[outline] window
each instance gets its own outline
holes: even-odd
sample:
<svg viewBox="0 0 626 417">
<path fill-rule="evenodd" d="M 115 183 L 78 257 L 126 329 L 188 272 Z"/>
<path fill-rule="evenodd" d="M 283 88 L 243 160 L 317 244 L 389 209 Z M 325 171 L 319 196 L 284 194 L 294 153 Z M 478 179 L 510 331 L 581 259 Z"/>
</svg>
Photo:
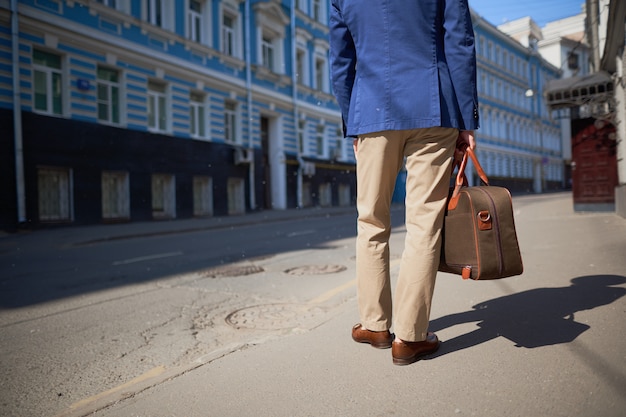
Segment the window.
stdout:
<svg viewBox="0 0 626 417">
<path fill-rule="evenodd" d="M 325 23 L 326 18 L 326 14 L 324 9 L 322 6 L 322 0 L 312 0 L 312 16 L 314 20 L 320 22 Z"/>
<path fill-rule="evenodd" d="M 343 150 L 344 143 L 343 132 L 341 128 L 336 129 L 336 142 L 334 152 L 334 159 L 336 160 L 340 160 L 344 159 L 344 148 Z"/>
<path fill-rule="evenodd" d="M 327 92 L 329 87 L 328 86 L 328 67 L 326 57 L 320 54 L 316 54 L 315 61 L 315 88 L 322 91 Z"/>
<path fill-rule="evenodd" d="M 351 202 L 351 190 L 349 185 L 347 184 L 339 184 L 338 189 L 338 200 L 339 206 L 344 207 L 350 206 Z"/>
<path fill-rule="evenodd" d="M 256 46 L 257 56 L 257 64 L 273 73 L 284 74 L 284 59 L 283 42 L 285 38 L 286 28 L 290 21 L 289 16 L 285 14 L 281 8 L 273 2 L 257 2 L 254 7 L 256 14 L 255 18 L 256 26 L 256 32 L 258 41 Z M 297 34 L 296 42 L 300 41 Z"/>
<path fill-rule="evenodd" d="M 38 178 L 38 198 L 39 220 L 44 222 L 47 221 L 70 221 L 72 216 L 71 173 L 69 169 L 61 168 L 40 168 L 37 170 Z"/>
<path fill-rule="evenodd" d="M 237 178 L 228 178 L 227 181 L 228 210 L 228 215 L 239 215 L 245 213 L 245 184 L 243 179 Z"/>
<path fill-rule="evenodd" d="M 164 25 L 164 0 L 147 0 L 147 18 L 148 22 L 156 26 L 163 27 Z"/>
<path fill-rule="evenodd" d="M 166 89 L 165 85 L 155 82 L 149 82 L 148 89 L 148 128 L 153 131 L 160 132 L 167 132 L 167 104 L 165 91 Z"/>
<path fill-rule="evenodd" d="M 237 143 L 237 106 L 236 102 L 232 101 L 226 101 L 224 105 L 224 141 L 232 143 Z"/>
<path fill-rule="evenodd" d="M 325 133 L 325 129 L 324 125 L 318 125 L 316 135 L 316 154 L 319 156 L 325 156 L 325 142 L 324 137 Z"/>
<path fill-rule="evenodd" d="M 206 137 L 206 123 L 205 98 L 204 94 L 196 93 L 190 93 L 190 134 L 195 137 L 199 137 L 202 138 Z"/>
<path fill-rule="evenodd" d="M 308 77 L 307 78 L 306 63 L 306 51 L 302 48 L 298 47 L 296 51 L 296 76 L 298 83 L 303 85 L 307 85 L 307 81 Z"/>
<path fill-rule="evenodd" d="M 45 113 L 59 115 L 63 114 L 63 99 L 62 95 L 63 87 L 63 80 L 61 68 L 61 57 L 57 55 L 37 50 L 34 50 L 33 56 L 34 90 L 34 110 Z"/>
<path fill-rule="evenodd" d="M 332 206 L 332 187 L 331 183 L 323 183 L 319 185 L 319 205 L 323 207 L 328 207 Z"/>
<path fill-rule="evenodd" d="M 238 15 L 229 10 L 225 10 L 222 17 L 221 42 L 221 52 L 227 55 L 238 58 L 241 56 L 240 52 L 238 32 Z"/>
<path fill-rule="evenodd" d="M 303 154 L 306 154 L 306 145 L 307 141 L 306 134 L 306 120 L 299 120 L 298 123 L 298 129 L 297 133 L 298 139 L 298 151 Z"/>
<path fill-rule="evenodd" d="M 102 215 L 103 219 L 126 219 L 130 218 L 129 178 L 128 172 L 103 172 L 101 177 L 102 195 Z"/>
<path fill-rule="evenodd" d="M 209 216 L 213 215 L 213 205 L 212 178 L 205 176 L 193 176 L 193 204 L 194 216 Z"/>
<path fill-rule="evenodd" d="M 120 95 L 119 91 L 120 87 L 119 82 L 119 75 L 118 71 L 102 67 L 98 67 L 97 72 L 97 94 L 98 120 L 102 122 L 117 124 L 120 124 Z"/>
<path fill-rule="evenodd" d="M 579 55 L 576 53 L 570 52 L 567 57 L 568 69 L 573 70 L 578 70 L 579 68 Z"/>
<path fill-rule="evenodd" d="M 102 4 L 113 8 L 117 8 L 117 6 L 118 0 L 96 0 L 97 2 Z"/>
<path fill-rule="evenodd" d="M 268 35 L 264 34 L 262 38 L 261 46 L 262 50 L 262 60 L 261 65 L 273 72 L 275 71 L 275 54 L 273 41 Z"/>
<path fill-rule="evenodd" d="M 189 0 L 188 19 L 188 37 L 193 41 L 198 42 L 202 42 L 202 2 L 197 0 Z"/>
<path fill-rule="evenodd" d="M 152 174 L 152 210 L 154 218 L 176 218 L 176 206 L 175 202 L 176 198 L 175 193 L 175 179 L 173 175 L 161 174 Z"/>
<path fill-rule="evenodd" d="M 297 9 L 301 11 L 306 13 L 307 12 L 308 0 L 295 0 L 296 4 L 295 5 Z"/>
</svg>

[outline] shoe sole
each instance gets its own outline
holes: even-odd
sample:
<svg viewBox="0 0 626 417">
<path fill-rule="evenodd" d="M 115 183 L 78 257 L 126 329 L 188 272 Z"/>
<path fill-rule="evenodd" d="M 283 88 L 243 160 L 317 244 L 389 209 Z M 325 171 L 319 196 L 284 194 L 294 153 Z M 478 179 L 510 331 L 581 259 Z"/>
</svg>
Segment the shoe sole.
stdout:
<svg viewBox="0 0 626 417">
<path fill-rule="evenodd" d="M 357 339 L 353 337 L 353 340 L 358 343 L 365 343 L 369 344 L 373 347 L 379 349 L 386 349 L 391 348 L 392 344 L 392 342 L 386 343 L 372 343 L 370 340 L 366 339 Z"/>
<path fill-rule="evenodd" d="M 392 357 L 393 364 L 395 365 L 402 366 L 411 364 L 416 362 L 425 357 L 434 353 L 439 349 L 439 345 L 438 344 L 435 348 L 429 351 L 420 353 L 420 354 L 413 356 L 409 358 L 400 358 Z"/>
</svg>

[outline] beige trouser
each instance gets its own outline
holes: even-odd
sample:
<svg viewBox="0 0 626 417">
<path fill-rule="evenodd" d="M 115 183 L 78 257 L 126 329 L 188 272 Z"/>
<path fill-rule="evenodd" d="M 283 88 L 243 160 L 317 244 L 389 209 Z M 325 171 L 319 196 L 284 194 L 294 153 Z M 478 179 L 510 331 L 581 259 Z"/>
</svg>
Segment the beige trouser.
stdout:
<svg viewBox="0 0 626 417">
<path fill-rule="evenodd" d="M 406 341 L 426 340 L 430 311 L 441 247 L 441 231 L 446 200 L 448 193 L 452 159 L 458 133 L 457 129 L 436 127 L 423 129 L 377 132 L 359 137 L 357 152 L 357 191 L 358 229 L 356 252 L 357 294 L 361 324 L 369 330 L 380 331 L 391 329 L 393 305 L 393 329 L 397 337 Z M 406 159 L 406 237 L 393 304 L 390 279 L 389 240 L 391 230 L 390 215 L 390 206 L 397 175 L 402 166 L 404 156 Z"/>
</svg>

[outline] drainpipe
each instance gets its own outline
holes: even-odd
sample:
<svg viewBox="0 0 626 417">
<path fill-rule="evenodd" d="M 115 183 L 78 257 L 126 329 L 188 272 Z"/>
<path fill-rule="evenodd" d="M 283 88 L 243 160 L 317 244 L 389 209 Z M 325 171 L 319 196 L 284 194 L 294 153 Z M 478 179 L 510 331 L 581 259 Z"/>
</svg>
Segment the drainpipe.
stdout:
<svg viewBox="0 0 626 417">
<path fill-rule="evenodd" d="M 296 45 L 297 41 L 296 34 L 296 4 L 295 0 L 291 0 L 290 24 L 291 38 L 291 53 L 292 57 L 291 62 L 292 72 L 292 99 L 293 111 L 294 125 L 296 133 L 298 136 L 298 115 L 297 92 L 297 64 L 296 53 L 297 49 Z M 301 208 L 303 207 L 303 169 L 304 161 L 302 158 L 302 150 L 297 136 L 296 139 L 298 141 L 297 146 L 297 159 L 298 163 L 297 180 L 297 206 Z"/>
<path fill-rule="evenodd" d="M 598 0 L 586 0 L 586 8 L 588 23 L 588 32 L 592 55 L 593 72 L 596 72 L 600 71 L 600 62 L 599 39 L 598 25 L 599 27 L 598 4 Z"/>
<path fill-rule="evenodd" d="M 250 13 L 250 0 L 245 0 L 245 50 L 246 72 L 246 82 L 248 117 L 247 123 L 248 129 L 248 145 L 247 143 L 248 152 L 251 153 L 252 157 L 249 164 L 249 175 L 250 191 L 249 195 L 250 201 L 250 206 L 251 210 L 256 210 L 255 181 L 254 170 L 255 172 L 253 132 L 252 123 L 253 118 L 252 97 L 252 80 L 251 67 L 250 26 L 251 20 Z"/>
<path fill-rule="evenodd" d="M 17 217 L 18 223 L 23 223 L 26 221 L 25 198 L 25 179 L 24 174 L 22 128 L 19 73 L 19 45 L 18 10 L 17 0 L 11 0 L 12 53 L 13 95 L 13 113 L 14 143 L 16 186 L 17 210 Z"/>
</svg>

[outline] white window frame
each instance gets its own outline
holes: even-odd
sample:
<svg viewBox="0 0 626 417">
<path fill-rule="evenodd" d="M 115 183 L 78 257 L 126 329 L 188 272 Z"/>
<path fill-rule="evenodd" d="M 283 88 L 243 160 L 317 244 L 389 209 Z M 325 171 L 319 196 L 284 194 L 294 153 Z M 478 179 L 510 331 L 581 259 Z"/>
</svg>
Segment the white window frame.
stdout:
<svg viewBox="0 0 626 417">
<path fill-rule="evenodd" d="M 308 137 L 307 133 L 308 125 L 306 119 L 298 119 L 297 129 L 298 143 L 299 152 L 305 156 L 308 152 Z"/>
<path fill-rule="evenodd" d="M 98 66 L 97 71 L 97 98 L 96 96 L 98 109 L 97 112 L 99 122 L 108 124 L 121 125 L 121 96 L 122 98 L 121 84 L 120 80 L 122 76 L 121 71 L 111 68 L 102 66 Z M 100 70 L 109 71 L 116 74 L 117 78 L 117 81 L 112 81 L 108 79 L 100 78 Z M 106 106 L 106 116 L 102 119 L 100 111 L 101 106 Z M 100 94 L 102 88 L 106 93 L 106 97 L 102 98 Z"/>
<path fill-rule="evenodd" d="M 316 156 L 324 158 L 327 156 L 326 130 L 326 126 L 323 124 L 318 124 L 316 131 L 315 142 L 316 146 L 315 153 L 316 151 Z"/>
<path fill-rule="evenodd" d="M 187 6 L 186 26 L 187 38 L 195 42 L 207 45 L 211 45 L 212 34 L 211 0 L 186 0 Z M 200 4 L 200 11 L 198 12 L 191 9 L 192 1 L 194 1 Z M 199 34 L 197 29 L 199 26 Z"/>
<path fill-rule="evenodd" d="M 297 34 L 296 45 L 296 67 L 295 69 L 298 82 L 302 85 L 307 86 L 311 86 L 310 67 L 310 55 L 308 47 L 308 41 L 313 38 L 308 33 L 301 31 Z"/>
<path fill-rule="evenodd" d="M 260 53 L 261 60 L 260 65 L 261 65 L 272 72 L 276 72 L 277 64 L 277 56 L 276 39 L 269 34 L 264 30 L 261 39 L 261 55 Z"/>
<path fill-rule="evenodd" d="M 296 8 L 304 13 L 308 14 L 308 0 L 296 0 Z"/>
<path fill-rule="evenodd" d="M 285 15 L 275 3 L 256 3 L 255 8 L 256 14 L 257 64 L 267 69 L 276 74 L 284 74 L 285 68 L 284 42 L 286 34 L 286 27 L 289 23 L 289 16 Z"/>
<path fill-rule="evenodd" d="M 164 28 L 165 19 L 165 15 L 164 2 L 168 0 L 146 0 L 146 20 L 150 23 L 156 26 Z"/>
<path fill-rule="evenodd" d="M 329 78 L 328 51 L 329 47 L 327 43 L 322 43 L 322 41 L 318 41 L 315 47 L 314 61 L 314 70 L 315 74 L 314 79 L 314 88 L 323 92 L 327 93 L 330 91 Z"/>
<path fill-rule="evenodd" d="M 207 102 L 206 95 L 202 93 L 192 92 L 190 94 L 190 133 L 192 137 L 197 138 L 206 139 L 208 130 L 207 121 L 208 121 L 207 108 Z"/>
<path fill-rule="evenodd" d="M 130 219 L 130 199 L 129 176 L 128 172 L 124 171 L 102 171 L 101 178 L 102 219 Z"/>
<path fill-rule="evenodd" d="M 336 133 L 336 143 L 334 151 L 334 159 L 340 161 L 345 159 L 345 155 L 344 142 L 345 140 L 343 136 L 343 131 L 341 128 L 337 128 Z"/>
<path fill-rule="evenodd" d="M 173 31 L 175 30 L 175 22 L 176 2 L 169 0 L 145 0 L 144 5 L 145 20 L 149 23 L 160 28 Z"/>
<path fill-rule="evenodd" d="M 325 0 L 312 0 L 311 11 L 311 16 L 315 21 L 326 24 L 327 22 L 327 14 L 325 4 L 326 4 Z"/>
<path fill-rule="evenodd" d="M 232 144 L 238 144 L 242 141 L 240 139 L 239 128 L 239 105 L 236 101 L 232 100 L 225 100 L 224 105 L 224 142 Z"/>
<path fill-rule="evenodd" d="M 203 39 L 203 11 L 205 7 L 204 2 L 200 0 L 188 0 L 187 15 L 187 37 L 191 40 L 196 42 L 201 43 Z M 201 10 L 198 11 L 193 9 L 192 5 L 197 3 Z"/>
<path fill-rule="evenodd" d="M 64 114 L 65 96 L 64 74 L 63 69 L 64 67 L 63 56 L 43 50 L 35 49 L 33 52 L 33 100 L 32 107 L 34 112 L 45 114 L 60 116 Z M 57 57 L 59 61 L 59 68 L 43 64 L 35 63 L 35 52 Z M 42 93 L 45 94 L 45 108 L 37 108 L 37 95 Z M 37 78 L 39 74 L 43 76 L 44 86 L 45 92 L 38 92 Z M 55 95 L 59 101 L 58 108 L 55 105 Z"/>
<path fill-rule="evenodd" d="M 240 59 L 242 58 L 241 23 L 241 17 L 235 6 L 228 3 L 222 5 L 220 20 L 220 51 L 225 55 Z M 225 26 L 225 18 L 230 18 L 233 26 Z"/>
<path fill-rule="evenodd" d="M 148 86 L 148 130 L 153 132 L 162 133 L 168 133 L 169 118 L 167 89 L 167 85 L 157 82 L 149 81 Z"/>
</svg>

